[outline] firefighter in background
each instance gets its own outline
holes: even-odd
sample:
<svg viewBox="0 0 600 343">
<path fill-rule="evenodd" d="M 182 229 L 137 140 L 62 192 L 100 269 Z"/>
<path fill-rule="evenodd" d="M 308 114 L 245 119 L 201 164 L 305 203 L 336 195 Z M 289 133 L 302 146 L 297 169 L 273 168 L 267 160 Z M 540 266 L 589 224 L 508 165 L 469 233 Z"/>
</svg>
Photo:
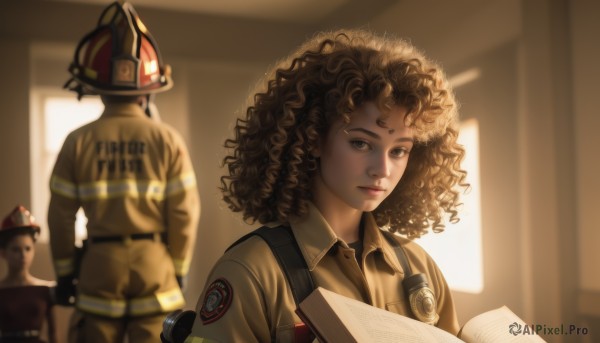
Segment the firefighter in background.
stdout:
<svg viewBox="0 0 600 343">
<path fill-rule="evenodd" d="M 54 343 L 59 342 L 56 338 L 54 304 L 52 297 L 52 290 L 54 282 L 40 279 L 35 277 L 31 274 L 31 268 L 35 255 L 35 244 L 40 233 L 40 227 L 27 208 L 18 204 L 3 220 L 0 226 L 0 257 L 6 261 L 7 267 L 7 273 L 4 278 L 0 279 L 0 343 Z"/>
<path fill-rule="evenodd" d="M 171 88 L 170 67 L 163 64 L 157 45 L 130 3 L 114 2 L 103 11 L 96 29 L 85 36 L 76 48 L 74 61 L 69 68 L 72 77 L 65 86 L 77 92 L 79 97 L 89 94 L 99 94 L 106 108 L 100 118 L 71 132 L 67 137 L 57 158 L 50 180 L 51 197 L 48 214 L 51 247 L 57 279 L 57 300 L 65 306 L 74 302 L 76 308 L 76 340 L 88 343 L 101 342 L 122 342 L 126 336 L 129 342 L 158 342 L 164 315 L 185 305 L 182 290 L 195 242 L 200 206 L 194 170 L 183 139 L 175 130 L 157 120 L 153 120 L 147 110 L 153 106 L 149 102 L 152 95 Z M 75 244 L 75 216 L 80 207 L 88 218 L 86 247 L 78 269 Z"/>
</svg>

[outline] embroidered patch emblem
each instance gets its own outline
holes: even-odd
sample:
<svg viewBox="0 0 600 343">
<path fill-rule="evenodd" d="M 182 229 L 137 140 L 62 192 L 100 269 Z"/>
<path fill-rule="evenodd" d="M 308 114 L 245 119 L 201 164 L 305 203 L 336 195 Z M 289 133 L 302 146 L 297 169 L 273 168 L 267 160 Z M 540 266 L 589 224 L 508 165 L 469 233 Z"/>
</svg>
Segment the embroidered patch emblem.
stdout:
<svg viewBox="0 0 600 343">
<path fill-rule="evenodd" d="M 233 296 L 233 291 L 231 286 L 228 281 L 222 278 L 219 278 L 212 283 L 207 289 L 200 312 L 200 317 L 204 325 L 214 322 L 223 316 L 231 304 Z"/>
<path fill-rule="evenodd" d="M 123 85 L 128 86 L 135 85 L 136 79 L 136 72 L 137 66 L 135 62 L 130 60 L 124 59 L 118 59 L 113 61 L 113 83 L 117 85 Z"/>
</svg>

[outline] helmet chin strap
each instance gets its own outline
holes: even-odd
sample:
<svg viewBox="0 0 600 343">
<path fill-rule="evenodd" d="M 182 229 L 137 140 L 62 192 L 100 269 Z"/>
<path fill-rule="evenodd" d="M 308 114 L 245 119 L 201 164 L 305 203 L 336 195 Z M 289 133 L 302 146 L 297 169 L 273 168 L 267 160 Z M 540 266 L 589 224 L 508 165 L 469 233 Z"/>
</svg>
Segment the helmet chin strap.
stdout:
<svg viewBox="0 0 600 343">
<path fill-rule="evenodd" d="M 149 118 L 160 121 L 160 116 L 157 108 L 155 104 L 154 103 L 155 94 L 148 94 L 144 97 L 146 97 L 145 106 L 142 107 L 144 107 L 144 111 Z"/>
</svg>

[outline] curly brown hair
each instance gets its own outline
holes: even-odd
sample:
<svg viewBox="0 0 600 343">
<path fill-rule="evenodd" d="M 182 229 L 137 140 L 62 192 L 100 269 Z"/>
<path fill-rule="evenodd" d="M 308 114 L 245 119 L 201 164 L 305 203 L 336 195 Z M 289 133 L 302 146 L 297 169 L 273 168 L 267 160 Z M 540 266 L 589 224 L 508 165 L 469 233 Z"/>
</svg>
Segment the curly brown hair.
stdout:
<svg viewBox="0 0 600 343">
<path fill-rule="evenodd" d="M 394 190 L 373 212 L 378 224 L 411 238 L 420 236 L 430 228 L 436 232 L 443 231 L 445 215 L 453 222 L 458 220 L 456 207 L 460 205 L 458 186 L 466 188 L 466 172 L 459 168 L 465 150 L 457 143 L 458 129 L 458 118 L 456 101 L 441 68 L 406 41 L 364 30 L 342 30 L 331 32 L 321 32 L 302 45 L 288 57 L 275 65 L 254 94 L 246 111 L 246 117 L 237 119 L 234 131 L 235 137 L 225 140 L 225 146 L 231 152 L 222 160 L 229 174 L 221 177 L 221 189 L 224 200 L 232 211 L 243 213 L 244 220 L 251 223 L 286 222 L 290 216 L 302 217 L 308 213 L 308 203 L 311 199 L 311 181 L 317 172 L 318 165 L 311 153 L 325 136 L 331 124 L 340 118 L 348 122 L 352 112 L 366 102 L 373 101 L 382 109 L 388 109 L 395 105 L 402 105 L 408 109 L 406 123 L 413 129 L 415 141 L 405 173 Z"/>
</svg>

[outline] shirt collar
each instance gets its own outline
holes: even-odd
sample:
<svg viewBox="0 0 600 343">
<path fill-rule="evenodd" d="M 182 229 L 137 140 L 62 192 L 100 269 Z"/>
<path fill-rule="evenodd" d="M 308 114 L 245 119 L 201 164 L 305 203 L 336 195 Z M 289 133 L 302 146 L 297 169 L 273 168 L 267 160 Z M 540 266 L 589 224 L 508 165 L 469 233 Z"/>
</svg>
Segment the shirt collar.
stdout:
<svg viewBox="0 0 600 343">
<path fill-rule="evenodd" d="M 312 271 L 322 259 L 336 243 L 345 244 L 338 237 L 316 207 L 310 202 L 308 214 L 305 218 L 290 220 L 290 224 L 308 267 Z M 365 213 L 363 245 L 366 254 L 375 251 L 380 251 L 384 261 L 396 272 L 403 273 L 392 247 L 385 241 L 371 213 Z"/>
<path fill-rule="evenodd" d="M 136 103 L 107 103 L 105 106 L 104 112 L 102 113 L 102 117 L 115 116 L 137 116 L 146 117 L 146 115 L 140 106 Z"/>
<path fill-rule="evenodd" d="M 374 216 L 370 212 L 365 213 L 364 224 L 365 225 L 364 232 L 363 243 L 364 253 L 370 253 L 374 251 L 379 251 L 383 257 L 384 260 L 395 272 L 403 274 L 403 271 L 399 263 L 398 258 L 394 249 L 385 239 L 383 236 L 382 231 L 376 223 Z"/>
</svg>

